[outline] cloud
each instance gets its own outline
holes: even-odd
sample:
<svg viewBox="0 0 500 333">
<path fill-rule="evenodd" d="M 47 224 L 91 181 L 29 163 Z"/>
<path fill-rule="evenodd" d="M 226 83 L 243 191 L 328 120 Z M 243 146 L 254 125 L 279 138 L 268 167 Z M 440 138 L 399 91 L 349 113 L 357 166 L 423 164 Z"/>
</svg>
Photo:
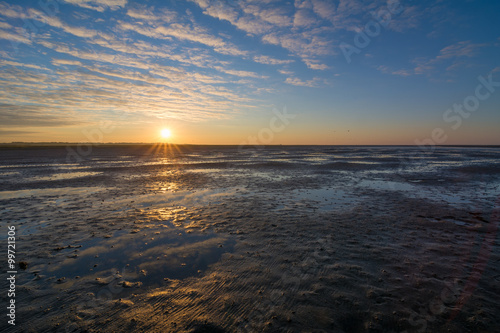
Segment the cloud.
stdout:
<svg viewBox="0 0 500 333">
<path fill-rule="evenodd" d="M 429 59 L 420 57 L 413 60 L 416 65 L 414 72 L 417 74 L 427 74 L 436 69 L 437 66 L 446 64 L 445 70 L 452 71 L 462 66 L 469 64 L 471 62 L 464 62 L 462 58 L 472 58 L 476 56 L 479 50 L 488 44 L 476 44 L 469 41 L 462 41 L 442 48 L 437 56 Z"/>
<path fill-rule="evenodd" d="M 161 26 L 155 29 L 155 31 L 164 36 L 171 36 L 184 41 L 189 41 L 198 43 L 203 44 L 209 46 L 213 48 L 220 48 L 225 46 L 225 42 L 221 39 L 223 38 L 216 37 L 203 30 L 205 29 L 197 28 L 192 29 L 188 25 L 177 23 L 167 26 Z"/>
<path fill-rule="evenodd" d="M 336 10 L 335 4 L 331 1 L 323 0 L 312 0 L 312 6 L 315 13 L 320 17 L 326 20 L 333 20 L 334 16 L 335 16 Z"/>
<path fill-rule="evenodd" d="M 81 66 L 82 66 L 82 63 L 79 61 L 70 60 L 62 59 L 53 59 L 51 63 L 57 66 L 64 65 Z"/>
<path fill-rule="evenodd" d="M 385 2 L 370 1 L 369 3 L 365 2 L 365 3 L 359 0 L 340 0 L 336 10 L 336 14 L 339 14 L 345 17 L 348 16 L 352 16 L 360 14 L 364 12 L 369 12 L 369 10 L 381 6 Z M 317 3 L 323 3 L 327 0 L 316 0 L 313 2 Z M 333 10 L 329 8 L 330 12 Z"/>
<path fill-rule="evenodd" d="M 16 18 L 25 19 L 28 17 L 25 13 L 24 8 L 18 5 L 14 5 L 5 3 L 0 3 L 0 15 L 5 16 L 3 17 Z"/>
<path fill-rule="evenodd" d="M 57 66 L 53 70 L 35 65 L 2 60 L 0 65 L 4 66 L 0 72 L 0 102 L 4 106 L 0 121 L 8 126 L 30 126 L 55 127 L 86 123 L 90 119 L 104 115 L 109 118 L 109 111 L 113 110 L 115 114 L 125 114 L 129 117 L 151 117 L 174 118 L 192 121 L 217 118 L 227 118 L 241 105 L 250 105 L 253 99 L 247 96 L 257 94 L 263 91 L 252 87 L 252 82 L 236 82 L 214 74 L 212 70 L 202 73 L 177 67 L 161 65 L 142 56 L 138 59 L 134 56 L 116 52 L 112 54 L 80 49 L 73 46 L 58 44 L 42 39 L 39 44 L 77 59 L 52 58 L 52 65 Z M 260 79 L 266 77 L 253 72 L 236 70 L 220 66 L 217 70 L 225 75 Z M 157 51 L 153 46 L 146 43 L 140 43 L 133 48 L 133 52 L 152 52 Z M 233 84 L 242 84 L 241 90 Z M 40 120 L 41 115 L 46 115 L 45 120 Z M 69 68 L 65 66 L 78 66 L 78 68 Z M 226 86 L 231 82 L 234 86 Z"/>
<path fill-rule="evenodd" d="M 377 68 L 377 70 L 385 74 L 388 74 L 400 76 L 404 76 L 405 77 L 414 74 L 414 72 L 409 70 L 404 69 L 394 70 L 389 67 L 385 65 L 379 65 Z"/>
<path fill-rule="evenodd" d="M 316 70 L 323 70 L 330 69 L 330 67 L 325 64 L 323 64 L 319 63 L 319 61 L 311 59 L 303 59 L 304 63 L 306 64 L 308 68 Z"/>
<path fill-rule="evenodd" d="M 409 76 L 413 74 L 411 71 L 403 69 L 398 70 L 392 72 L 393 75 L 404 76 L 404 77 Z"/>
<path fill-rule="evenodd" d="M 313 25 L 317 24 L 317 20 L 309 10 L 306 10 L 302 9 L 295 12 L 295 14 L 293 24 L 296 27 L 309 27 Z"/>
<path fill-rule="evenodd" d="M 316 69 L 328 69 L 327 65 L 322 64 L 316 58 L 335 54 L 330 33 L 332 29 L 327 27 L 313 28 L 322 21 L 320 17 L 315 16 L 312 10 L 315 6 L 309 1 L 297 1 L 293 4 L 283 4 L 279 7 L 272 7 L 273 2 L 265 1 L 238 2 L 238 6 L 228 6 L 222 1 L 213 1 L 191 0 L 200 6 L 205 14 L 215 18 L 228 21 L 237 28 L 253 36 L 257 36 L 265 43 L 279 46 L 289 51 L 303 60 L 308 59 L 308 67 Z M 315 5 L 318 12 L 322 10 L 332 11 L 332 7 L 326 2 L 317 1 Z"/>
<path fill-rule="evenodd" d="M 284 6 L 280 7 L 272 8 L 268 8 L 267 4 L 263 6 L 251 5 L 243 6 L 243 11 L 247 14 L 249 14 L 259 18 L 263 21 L 269 23 L 274 26 L 283 27 L 288 27 L 292 26 L 291 12 L 289 8 Z"/>
<path fill-rule="evenodd" d="M 147 7 L 144 6 L 128 9 L 127 14 L 128 16 L 138 20 L 141 20 L 151 22 L 167 23 L 174 22 L 178 15 L 174 12 L 166 9 L 162 9 L 158 10 L 153 7 Z"/>
<path fill-rule="evenodd" d="M 93 25 L 96 19 L 107 15 L 85 11 L 80 15 L 68 17 L 47 15 L 38 8 L 28 8 L 0 3 L 1 15 L 13 20 L 0 25 L 6 31 L 0 36 L 32 44 L 47 63 L 46 67 L 30 62 L 30 53 L 20 54 L 17 61 L 0 60 L 0 105 L 0 123 L 14 130 L 16 126 L 51 127 L 69 126 L 88 123 L 89 119 L 113 118 L 120 114 L 139 118 L 150 117 L 173 118 L 191 121 L 228 118 L 237 110 L 243 107 L 254 107 L 259 102 L 254 97 L 272 91 L 265 85 L 255 81 L 270 78 L 254 71 L 236 69 L 229 60 L 229 56 L 239 57 L 248 62 L 254 60 L 273 65 L 291 64 L 294 60 L 255 55 L 255 51 L 241 50 L 230 40 L 233 36 L 213 33 L 211 26 L 202 26 L 190 15 L 180 15 L 171 11 L 136 5 L 126 8 L 121 21 L 110 20 L 107 29 L 101 29 L 99 25 Z M 100 12 L 122 9 L 127 1 L 67 1 L 75 5 Z M 13 25 L 14 19 L 23 19 L 41 29 L 31 31 L 30 35 L 15 35 L 23 29 Z M 272 11 L 262 13 L 266 20 L 278 22 Z M 238 19 L 231 16 L 229 8 L 221 14 L 221 19 Z"/>
<path fill-rule="evenodd" d="M 439 55 L 435 59 L 435 61 L 453 58 L 460 57 L 468 57 L 470 58 L 476 55 L 478 50 L 482 47 L 486 46 L 486 44 L 475 44 L 470 41 L 463 41 L 446 47 L 441 50 Z"/>
<path fill-rule="evenodd" d="M 97 31 L 80 27 L 76 27 L 70 26 L 63 22 L 58 18 L 54 16 L 49 16 L 35 9 L 30 8 L 28 11 L 30 19 L 36 20 L 53 27 L 59 28 L 70 34 L 80 37 L 85 38 L 89 38 L 93 37 L 97 35 Z"/>
<path fill-rule="evenodd" d="M 257 18 L 248 16 L 243 16 L 245 17 L 240 17 L 237 21 L 233 23 L 237 28 L 251 35 L 261 35 L 272 30 L 273 26 Z"/>
<path fill-rule="evenodd" d="M 0 29 L 7 29 L 14 28 L 11 25 L 5 22 L 0 21 Z"/>
<path fill-rule="evenodd" d="M 214 1 L 210 6 L 203 4 L 200 7 L 204 8 L 204 14 L 211 16 L 220 20 L 225 20 L 233 23 L 236 22 L 239 15 L 237 11 L 231 7 L 226 5 L 224 1 Z"/>
<path fill-rule="evenodd" d="M 214 66 L 223 64 L 216 58 L 196 51 L 191 57 L 192 49 L 181 49 L 182 52 L 172 53 L 164 45 L 158 46 L 142 41 L 131 43 L 120 42 L 114 39 L 106 40 L 102 38 L 90 40 L 89 42 L 109 49 L 115 51 L 112 53 L 97 52 L 93 47 L 84 49 L 70 48 L 69 46 L 52 43 L 44 40 L 38 42 L 39 44 L 63 54 L 67 54 L 80 59 L 89 61 L 113 64 L 122 66 L 139 68 L 146 70 L 154 69 L 158 67 L 156 64 L 141 60 L 152 57 L 169 59 L 184 65 L 191 65 L 203 68 L 214 68 Z"/>
<path fill-rule="evenodd" d="M 92 49 L 83 50 L 75 48 L 71 48 L 66 45 L 55 44 L 47 41 L 39 41 L 38 43 L 57 52 L 70 55 L 76 58 L 92 61 L 99 62 L 103 62 L 123 66 L 147 69 L 150 67 L 147 63 L 138 59 L 117 54 L 113 54 L 98 52 Z"/>
<path fill-rule="evenodd" d="M 122 8 L 127 4 L 127 0 L 63 0 L 67 3 L 73 4 L 73 5 L 88 9 L 95 10 L 99 12 L 103 12 L 107 9 L 116 10 Z"/>
<path fill-rule="evenodd" d="M 278 72 L 284 75 L 288 75 L 290 76 L 294 74 L 294 72 L 292 71 L 286 70 L 280 69 L 282 70 L 278 70 Z"/>
<path fill-rule="evenodd" d="M 409 29 L 413 29 L 417 28 L 420 24 L 421 19 L 424 17 L 424 12 L 416 6 L 412 6 L 404 8 L 402 13 L 393 16 L 388 26 L 389 29 L 399 32 L 405 31 Z"/>
<path fill-rule="evenodd" d="M 50 114 L 52 113 L 47 107 L 34 105 L 24 105 L 0 104 L 0 123 L 4 126 L 42 127 L 55 127 L 79 125 L 83 124 L 83 122 L 67 115 L 57 114 Z"/>
<path fill-rule="evenodd" d="M 421 75 L 424 74 L 431 72 L 434 68 L 428 60 L 422 60 L 421 58 L 418 58 L 413 60 L 414 61 L 412 62 L 416 64 L 416 66 L 414 69 L 415 74 Z"/>
<path fill-rule="evenodd" d="M 210 6 L 211 1 L 212 0 L 189 0 L 195 3 L 203 9 L 205 9 Z"/>
<path fill-rule="evenodd" d="M 0 29 L 0 39 L 9 40 L 16 43 L 22 43 L 30 45 L 32 42 L 31 40 L 21 35 L 12 33 L 4 30 Z"/>
<path fill-rule="evenodd" d="M 313 80 L 303 81 L 298 78 L 294 78 L 290 77 L 285 80 L 285 83 L 297 86 L 310 87 L 317 87 L 320 80 L 322 79 L 317 78 L 311 79 Z"/>
<path fill-rule="evenodd" d="M 34 20 L 53 27 L 62 29 L 66 32 L 79 37 L 87 38 L 94 37 L 97 33 L 95 30 L 71 26 L 63 22 L 57 16 L 50 16 L 34 8 L 25 9 L 19 6 L 0 3 L 0 9 L 1 15 L 11 18 L 23 19 L 25 23 L 23 27 L 20 29 L 24 35 L 28 35 L 29 32 L 36 33 L 38 24 L 31 23 L 29 20 Z M 5 35 L 11 38 L 3 38 L 8 39 L 16 38 L 17 41 L 27 44 L 31 43 L 26 37 L 17 35 L 13 37 L 11 33 L 5 33 Z"/>
<path fill-rule="evenodd" d="M 267 56 L 262 55 L 260 56 L 254 56 L 253 60 L 256 62 L 264 64 L 273 65 L 278 65 L 289 64 L 294 62 L 294 60 L 283 60 L 277 59 Z"/>
<path fill-rule="evenodd" d="M 162 39 L 167 39 L 173 37 L 181 41 L 187 41 L 202 44 L 212 48 L 216 52 L 223 54 L 239 56 L 244 56 L 248 54 L 248 52 L 239 49 L 231 43 L 224 41 L 222 38 L 214 36 L 204 29 L 198 26 L 192 27 L 190 25 L 179 23 L 174 23 L 167 26 L 148 27 L 148 26 L 133 24 L 127 22 L 119 21 L 119 29 L 133 31 L 137 33 L 151 38 Z"/>
<path fill-rule="evenodd" d="M 11 61 L 5 60 L 1 60 L 0 58 L 0 66 L 10 66 L 23 67 L 41 70 L 46 70 L 47 68 L 32 64 L 26 63 L 22 63 Z"/>
<path fill-rule="evenodd" d="M 248 77 L 255 78 L 266 79 L 269 77 L 267 76 L 263 76 L 258 74 L 254 72 L 238 70 L 227 69 L 219 66 L 215 66 L 214 68 L 221 72 L 232 75 L 242 77 Z"/>
</svg>

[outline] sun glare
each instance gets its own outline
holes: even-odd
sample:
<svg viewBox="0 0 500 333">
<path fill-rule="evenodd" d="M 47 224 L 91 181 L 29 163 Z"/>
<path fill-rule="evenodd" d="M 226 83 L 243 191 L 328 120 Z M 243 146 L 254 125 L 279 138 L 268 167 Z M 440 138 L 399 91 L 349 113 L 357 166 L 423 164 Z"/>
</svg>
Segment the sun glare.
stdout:
<svg viewBox="0 0 500 333">
<path fill-rule="evenodd" d="M 167 137 L 168 139 L 171 135 L 171 131 L 170 130 L 165 128 L 166 129 L 162 129 L 161 132 L 161 136 L 166 139 Z"/>
</svg>

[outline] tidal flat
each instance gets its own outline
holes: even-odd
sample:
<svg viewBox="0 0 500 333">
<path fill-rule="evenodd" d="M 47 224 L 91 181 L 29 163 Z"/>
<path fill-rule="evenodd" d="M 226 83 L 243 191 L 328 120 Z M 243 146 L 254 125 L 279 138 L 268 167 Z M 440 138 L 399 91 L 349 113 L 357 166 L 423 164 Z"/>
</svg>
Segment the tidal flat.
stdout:
<svg viewBox="0 0 500 333">
<path fill-rule="evenodd" d="M 70 154 L 66 145 L 43 147 L 0 147 L 0 206 L 3 244 L 7 238 L 7 224 L 16 226 L 16 262 L 26 262 L 28 267 L 18 268 L 16 291 L 16 327 L 10 326 L 4 318 L 0 324 L 1 332 L 491 332 L 500 331 L 500 257 L 498 227 L 500 212 L 500 147 L 436 147 L 430 148 L 391 146 L 269 146 L 265 147 L 144 145 L 94 145 L 86 156 Z M 2 268 L 0 279 L 5 282 L 8 273 Z M 9 301 L 6 293 L 1 293 L 2 305 Z"/>
</svg>

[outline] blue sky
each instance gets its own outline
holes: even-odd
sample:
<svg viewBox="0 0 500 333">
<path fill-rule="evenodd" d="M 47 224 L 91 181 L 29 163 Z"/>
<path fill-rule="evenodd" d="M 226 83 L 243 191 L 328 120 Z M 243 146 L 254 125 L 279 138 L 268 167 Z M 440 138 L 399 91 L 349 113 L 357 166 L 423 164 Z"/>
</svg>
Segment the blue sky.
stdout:
<svg viewBox="0 0 500 333">
<path fill-rule="evenodd" d="M 500 89 L 494 82 L 500 82 L 500 1 L 355 1 L 297 0 L 293 1 L 247 0 L 136 1 L 119 0 L 42 0 L 0 2 L 0 142 L 23 141 L 52 141 L 157 142 L 161 128 L 169 127 L 174 135 L 169 140 L 178 143 L 240 144 L 252 141 L 261 144 L 417 144 L 421 142 L 448 144 L 500 144 Z M 467 102 L 474 111 L 459 113 L 452 107 Z M 475 97 L 477 87 L 482 84 L 479 76 L 491 84 L 480 88 L 482 99 Z M 277 113 L 291 115 L 275 127 Z M 432 135 L 436 128 L 441 135 Z"/>
</svg>

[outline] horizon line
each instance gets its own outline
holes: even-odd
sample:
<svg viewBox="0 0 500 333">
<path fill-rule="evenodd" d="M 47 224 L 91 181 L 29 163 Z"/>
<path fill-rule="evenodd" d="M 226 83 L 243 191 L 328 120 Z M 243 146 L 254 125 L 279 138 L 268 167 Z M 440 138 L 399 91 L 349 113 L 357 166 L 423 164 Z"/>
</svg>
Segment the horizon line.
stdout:
<svg viewBox="0 0 500 333">
<path fill-rule="evenodd" d="M 259 144 L 255 145 L 243 144 L 210 144 L 188 143 L 155 142 L 76 142 L 4 142 L 0 142 L 0 146 L 14 146 L 18 145 L 41 146 L 55 146 L 59 145 L 63 146 L 82 145 L 103 146 L 120 145 L 159 145 L 192 146 L 236 146 L 259 147 L 299 146 L 375 146 L 389 146 L 412 147 L 419 147 L 423 148 L 432 147 L 500 147 L 500 144 L 444 144 L 428 145 L 406 144 Z"/>
</svg>

